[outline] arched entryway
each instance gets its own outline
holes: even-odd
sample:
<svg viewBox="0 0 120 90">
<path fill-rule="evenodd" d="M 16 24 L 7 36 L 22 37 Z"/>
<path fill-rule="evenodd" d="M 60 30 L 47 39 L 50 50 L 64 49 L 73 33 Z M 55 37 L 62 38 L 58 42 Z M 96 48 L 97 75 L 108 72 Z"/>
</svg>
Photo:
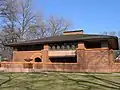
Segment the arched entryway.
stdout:
<svg viewBox="0 0 120 90">
<path fill-rule="evenodd" d="M 35 60 L 35 62 L 41 62 L 41 59 L 38 57 L 36 57 Z"/>
</svg>

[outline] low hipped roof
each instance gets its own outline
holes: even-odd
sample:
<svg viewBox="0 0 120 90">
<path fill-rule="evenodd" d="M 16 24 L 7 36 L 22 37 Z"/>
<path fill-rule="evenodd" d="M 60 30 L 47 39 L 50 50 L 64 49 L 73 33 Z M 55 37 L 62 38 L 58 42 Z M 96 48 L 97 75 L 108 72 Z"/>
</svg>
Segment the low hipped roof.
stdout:
<svg viewBox="0 0 120 90">
<path fill-rule="evenodd" d="M 32 40 L 20 42 L 14 43 L 5 44 L 8 46 L 15 46 L 28 45 L 43 44 L 52 43 L 59 42 L 74 41 L 84 41 L 82 42 L 89 40 L 93 40 L 91 41 L 98 40 L 110 40 L 114 41 L 115 45 L 116 45 L 116 49 L 118 49 L 118 38 L 115 36 L 101 35 L 86 34 L 78 34 L 74 35 L 65 35 L 55 36 L 47 37 L 39 39 Z"/>
</svg>

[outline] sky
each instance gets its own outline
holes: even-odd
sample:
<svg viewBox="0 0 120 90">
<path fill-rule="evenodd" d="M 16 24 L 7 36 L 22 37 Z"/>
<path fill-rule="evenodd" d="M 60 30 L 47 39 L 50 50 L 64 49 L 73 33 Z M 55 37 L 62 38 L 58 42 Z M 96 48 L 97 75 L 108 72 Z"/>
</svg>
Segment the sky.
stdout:
<svg viewBox="0 0 120 90">
<path fill-rule="evenodd" d="M 42 12 L 45 17 L 50 17 L 48 16 L 53 15 L 58 17 L 62 17 L 72 22 L 73 25 L 70 29 L 70 30 L 83 29 L 85 33 L 96 33 L 98 34 L 102 32 L 113 32 L 111 31 L 119 32 L 120 30 L 120 0 L 33 0 L 33 2 L 34 10 Z"/>
</svg>

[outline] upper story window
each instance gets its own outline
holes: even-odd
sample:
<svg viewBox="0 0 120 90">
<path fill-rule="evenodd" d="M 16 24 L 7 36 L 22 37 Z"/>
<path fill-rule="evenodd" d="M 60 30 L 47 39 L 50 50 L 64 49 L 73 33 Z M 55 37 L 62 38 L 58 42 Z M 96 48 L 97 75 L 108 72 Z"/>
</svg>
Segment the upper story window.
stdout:
<svg viewBox="0 0 120 90">
<path fill-rule="evenodd" d="M 101 48 L 101 42 L 85 42 L 85 47 L 89 49 L 90 48 Z"/>
<path fill-rule="evenodd" d="M 28 45 L 26 46 L 20 46 L 15 48 L 19 51 L 35 51 L 42 50 L 43 49 L 43 45 Z"/>
<path fill-rule="evenodd" d="M 53 44 L 49 44 L 49 50 L 74 50 L 78 47 L 78 43 L 74 42 L 70 43 L 59 43 Z"/>
</svg>

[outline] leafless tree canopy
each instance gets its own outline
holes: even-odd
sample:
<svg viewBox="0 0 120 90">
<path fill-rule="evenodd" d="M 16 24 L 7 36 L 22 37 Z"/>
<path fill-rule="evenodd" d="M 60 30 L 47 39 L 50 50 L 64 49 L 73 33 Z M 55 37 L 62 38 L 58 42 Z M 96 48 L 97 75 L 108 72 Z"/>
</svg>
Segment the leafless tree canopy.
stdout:
<svg viewBox="0 0 120 90">
<path fill-rule="evenodd" d="M 49 30 L 48 31 L 50 32 L 47 32 L 51 35 L 50 36 L 58 35 L 62 34 L 62 32 L 68 29 L 71 24 L 71 23 L 66 21 L 65 19 L 61 18 L 57 18 L 53 16 L 51 16 L 48 21 L 48 26 Z"/>
<path fill-rule="evenodd" d="M 33 11 L 33 9 L 32 0 L 0 0 L 0 20 L 1 18 L 0 26 L 1 32 L 0 30 L 0 51 L 2 52 L 9 49 L 8 48 L 4 47 L 4 42 L 5 43 L 10 43 L 17 42 L 21 40 L 25 40 L 36 39 L 42 38 L 47 36 L 51 36 L 58 35 L 62 34 L 62 32 L 68 29 L 71 25 L 71 23 L 66 20 L 62 18 L 56 18 L 55 16 L 51 16 L 47 19 L 44 18 L 41 13 L 39 14 Z M 9 55 L 7 54 L 3 54 L 7 56 Z M 2 51 L 1 49 L 5 48 Z M 12 51 L 11 50 L 11 49 L 8 50 Z"/>
<path fill-rule="evenodd" d="M 117 35 L 117 32 L 113 31 L 109 32 L 107 32 L 106 31 L 99 34 L 105 35 L 116 36 Z M 118 33 L 119 34 L 119 31 Z"/>
<path fill-rule="evenodd" d="M 36 23 L 32 25 L 30 29 L 28 30 L 30 30 L 28 35 L 30 35 L 29 39 L 31 37 L 32 38 L 36 38 L 37 39 L 42 38 L 47 36 L 51 36 L 60 35 L 71 26 L 71 23 L 66 20 L 62 18 L 58 18 L 54 16 L 49 16 L 51 17 L 47 20 L 45 20 L 41 17 L 37 17 L 36 19 Z"/>
</svg>

